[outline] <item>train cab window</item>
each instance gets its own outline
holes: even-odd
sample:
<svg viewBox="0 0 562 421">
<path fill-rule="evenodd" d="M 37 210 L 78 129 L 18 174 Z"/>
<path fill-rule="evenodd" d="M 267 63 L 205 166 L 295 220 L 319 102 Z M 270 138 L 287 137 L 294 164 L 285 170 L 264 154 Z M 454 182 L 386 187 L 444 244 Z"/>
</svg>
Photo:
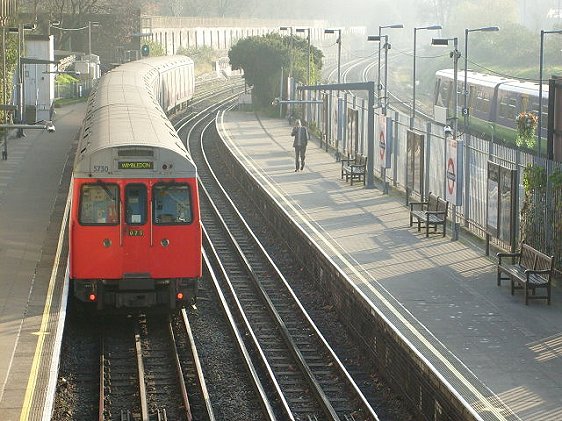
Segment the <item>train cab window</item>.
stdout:
<svg viewBox="0 0 562 421">
<path fill-rule="evenodd" d="M 153 215 L 155 224 L 188 224 L 192 222 L 192 214 L 190 196 L 190 190 L 188 184 L 156 184 L 153 188 Z"/>
<path fill-rule="evenodd" d="M 107 184 L 88 184 L 82 185 L 80 193 L 80 199 L 79 220 L 81 224 L 88 225 L 111 225 L 119 223 L 119 187 L 115 184 Z"/>
<path fill-rule="evenodd" d="M 147 195 L 146 186 L 141 184 L 128 184 L 125 189 L 125 197 L 126 223 L 129 225 L 142 225 L 146 223 Z"/>
</svg>

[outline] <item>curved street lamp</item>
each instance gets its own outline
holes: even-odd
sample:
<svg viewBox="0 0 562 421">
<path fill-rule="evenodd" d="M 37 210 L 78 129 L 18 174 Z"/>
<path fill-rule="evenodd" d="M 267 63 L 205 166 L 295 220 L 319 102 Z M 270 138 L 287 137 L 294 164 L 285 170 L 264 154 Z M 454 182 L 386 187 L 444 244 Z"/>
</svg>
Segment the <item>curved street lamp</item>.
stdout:
<svg viewBox="0 0 562 421">
<path fill-rule="evenodd" d="M 338 37 L 336 41 L 338 45 L 338 51 L 337 72 L 338 76 L 337 80 L 338 84 L 341 83 L 341 29 L 325 29 L 324 32 L 326 34 L 333 34 L 337 32 L 338 33 Z"/>
<path fill-rule="evenodd" d="M 464 81 L 463 90 L 464 100 L 464 104 L 462 112 L 464 117 L 464 123 L 465 131 L 469 121 L 468 99 L 467 74 L 467 67 L 468 57 L 467 59 L 468 51 L 468 34 L 471 32 L 485 32 L 498 31 L 501 29 L 497 26 L 488 26 L 472 29 L 465 29 L 464 57 Z"/>
<path fill-rule="evenodd" d="M 378 63 L 377 86 L 377 94 L 378 98 L 379 106 L 381 106 L 381 96 L 380 94 L 382 89 L 381 82 L 380 74 L 381 64 L 381 59 L 380 55 L 381 51 L 381 45 L 379 41 L 378 53 Z M 393 29 L 398 28 L 402 28 L 405 26 L 402 24 L 393 24 L 389 25 L 380 25 L 378 28 L 378 41 L 382 38 L 381 30 L 386 28 Z M 388 43 L 389 42 L 385 42 L 385 46 L 386 50 L 385 53 L 389 52 L 388 51 Z M 385 90 L 386 88 L 386 80 L 385 82 Z M 389 39 L 386 37 L 386 41 Z M 386 67 L 386 62 L 385 65 Z"/>
<path fill-rule="evenodd" d="M 410 120 L 410 129 L 413 129 L 416 113 L 415 108 L 416 110 L 416 46 L 417 30 L 438 30 L 442 29 L 442 25 L 432 25 L 430 26 L 418 27 L 414 27 L 414 37 L 413 60 L 413 90 L 412 107 L 411 112 L 412 112 Z"/>
<path fill-rule="evenodd" d="M 282 26 L 278 29 L 281 31 L 290 31 L 290 35 L 289 54 L 289 77 L 293 76 L 292 75 L 293 59 L 292 54 L 293 56 L 293 27 Z"/>
<path fill-rule="evenodd" d="M 310 63 L 311 43 L 311 38 L 310 40 L 311 35 L 310 33 L 311 29 L 309 28 L 298 28 L 297 27 L 296 32 L 301 33 L 307 32 L 308 53 L 307 58 L 308 56 L 307 71 L 307 84 L 310 85 Z"/>
</svg>

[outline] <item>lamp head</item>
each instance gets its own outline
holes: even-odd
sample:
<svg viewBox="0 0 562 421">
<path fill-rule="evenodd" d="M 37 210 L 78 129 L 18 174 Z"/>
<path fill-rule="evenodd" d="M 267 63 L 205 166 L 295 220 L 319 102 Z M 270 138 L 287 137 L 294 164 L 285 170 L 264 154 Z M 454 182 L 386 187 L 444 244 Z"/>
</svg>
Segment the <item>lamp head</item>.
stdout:
<svg viewBox="0 0 562 421">
<path fill-rule="evenodd" d="M 440 46 L 448 46 L 449 44 L 449 39 L 443 38 L 432 38 L 432 40 L 431 45 Z"/>
</svg>

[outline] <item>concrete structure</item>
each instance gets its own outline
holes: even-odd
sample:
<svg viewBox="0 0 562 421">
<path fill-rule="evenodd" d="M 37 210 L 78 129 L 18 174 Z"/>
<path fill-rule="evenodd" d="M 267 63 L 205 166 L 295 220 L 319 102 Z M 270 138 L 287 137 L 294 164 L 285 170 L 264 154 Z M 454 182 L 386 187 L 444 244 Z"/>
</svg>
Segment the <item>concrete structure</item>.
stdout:
<svg viewBox="0 0 562 421">
<path fill-rule="evenodd" d="M 26 60 L 22 62 L 23 70 L 25 118 L 26 122 L 31 123 L 42 120 L 52 120 L 52 106 L 54 99 L 54 82 L 56 74 L 56 68 L 55 64 L 39 64 L 29 63 Z M 25 59 L 33 59 L 54 61 L 54 43 L 53 36 L 33 35 L 26 35 L 25 46 Z"/>
</svg>

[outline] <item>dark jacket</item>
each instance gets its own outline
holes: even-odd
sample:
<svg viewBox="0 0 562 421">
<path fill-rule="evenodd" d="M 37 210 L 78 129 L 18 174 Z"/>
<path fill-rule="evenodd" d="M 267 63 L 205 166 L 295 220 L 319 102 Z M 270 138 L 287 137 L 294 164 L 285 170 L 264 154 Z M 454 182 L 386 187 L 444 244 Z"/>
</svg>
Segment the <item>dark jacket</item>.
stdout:
<svg viewBox="0 0 562 421">
<path fill-rule="evenodd" d="M 301 127 L 298 126 L 294 127 L 291 134 L 294 138 L 293 145 L 293 147 L 301 146 L 302 147 L 306 147 L 308 139 L 309 139 L 308 131 L 306 127 L 300 126 Z"/>
</svg>

